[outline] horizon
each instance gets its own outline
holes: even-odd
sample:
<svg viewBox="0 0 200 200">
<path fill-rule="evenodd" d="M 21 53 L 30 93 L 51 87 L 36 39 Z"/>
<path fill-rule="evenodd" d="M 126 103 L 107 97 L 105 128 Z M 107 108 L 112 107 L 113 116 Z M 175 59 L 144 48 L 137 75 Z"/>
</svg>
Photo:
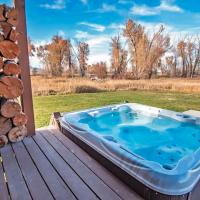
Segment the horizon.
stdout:
<svg viewBox="0 0 200 200">
<path fill-rule="evenodd" d="M 184 2 L 180 0 L 165 0 L 150 2 L 146 0 L 139 1 L 123 0 L 99 0 L 95 1 L 89 0 L 78 0 L 74 1 L 70 0 L 56 0 L 52 1 L 48 0 L 38 0 L 37 3 L 33 0 L 27 0 L 26 6 L 27 16 L 27 23 L 28 35 L 36 46 L 42 44 L 48 43 L 54 35 L 59 35 L 67 39 L 71 39 L 73 45 L 78 40 L 88 42 L 90 49 L 89 62 L 87 63 L 92 64 L 98 61 L 110 62 L 110 47 L 111 37 L 120 34 L 126 21 L 130 18 L 146 27 L 146 29 L 151 31 L 156 27 L 162 24 L 166 27 L 166 32 L 171 35 L 172 39 L 183 36 L 187 34 L 193 35 L 198 33 L 200 30 L 199 19 L 200 21 L 200 9 L 197 5 L 197 0 L 195 0 Z M 31 67 L 41 67 L 41 64 L 36 56 L 30 58 Z M 12 0 L 0 0 L 1 3 L 11 4 Z"/>
</svg>

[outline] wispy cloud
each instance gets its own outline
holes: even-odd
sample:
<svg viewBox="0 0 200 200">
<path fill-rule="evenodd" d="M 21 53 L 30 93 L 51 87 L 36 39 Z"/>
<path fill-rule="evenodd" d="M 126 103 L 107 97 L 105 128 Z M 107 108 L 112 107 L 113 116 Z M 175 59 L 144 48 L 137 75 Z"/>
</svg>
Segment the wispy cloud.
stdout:
<svg viewBox="0 0 200 200">
<path fill-rule="evenodd" d="M 63 30 L 59 30 L 58 33 L 59 36 L 64 37 L 65 37 L 65 32 Z"/>
<path fill-rule="evenodd" d="M 39 6 L 45 8 L 47 9 L 60 10 L 65 8 L 66 7 L 66 3 L 65 0 L 54 0 L 53 3 L 49 4 L 50 3 L 42 4 Z"/>
<path fill-rule="evenodd" d="M 113 29 L 118 30 L 122 29 L 126 26 L 124 24 L 112 23 L 108 26 L 109 29 Z"/>
<path fill-rule="evenodd" d="M 101 13 L 112 12 L 117 11 L 117 10 L 116 6 L 111 4 L 103 3 L 101 7 L 97 9 L 92 11 L 93 12 L 97 12 Z"/>
<path fill-rule="evenodd" d="M 118 3 L 121 4 L 132 4 L 134 2 L 131 0 L 118 0 Z"/>
<path fill-rule="evenodd" d="M 90 34 L 90 33 L 78 30 L 76 33 L 74 38 L 79 40 L 83 40 L 89 44 L 90 51 L 89 62 L 91 64 L 95 63 L 98 61 L 102 61 L 109 62 L 109 48 L 112 34 L 102 34 L 98 35 L 94 34 Z"/>
<path fill-rule="evenodd" d="M 86 22 L 81 22 L 78 24 L 88 26 L 89 27 L 96 31 L 101 32 L 103 32 L 105 30 L 105 26 L 98 24 Z"/>
<path fill-rule="evenodd" d="M 81 39 L 79 40 L 85 39 L 83 40 L 91 38 L 91 36 L 88 32 L 77 30 L 75 36 L 73 36 L 77 39 Z"/>
<path fill-rule="evenodd" d="M 183 12 L 183 9 L 178 6 L 179 5 L 172 4 L 172 2 L 168 0 L 162 0 L 158 6 L 154 7 L 150 7 L 144 4 L 143 5 L 139 5 L 135 4 L 131 9 L 131 13 L 135 15 L 146 16 L 157 15 L 161 13 L 161 11 L 174 12 L 179 13 Z"/>
<path fill-rule="evenodd" d="M 80 0 L 82 3 L 86 5 L 87 3 L 88 5 L 88 0 Z"/>
</svg>

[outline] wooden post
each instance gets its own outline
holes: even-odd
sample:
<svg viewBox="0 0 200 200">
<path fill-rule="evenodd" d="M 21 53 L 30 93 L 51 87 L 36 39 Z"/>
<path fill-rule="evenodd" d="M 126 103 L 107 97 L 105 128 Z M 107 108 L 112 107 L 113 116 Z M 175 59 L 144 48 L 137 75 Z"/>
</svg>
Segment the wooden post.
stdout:
<svg viewBox="0 0 200 200">
<path fill-rule="evenodd" d="M 21 79 L 23 82 L 24 86 L 24 90 L 23 94 L 21 98 L 22 106 L 22 108 L 24 112 L 28 117 L 28 121 L 27 125 L 28 135 L 30 136 L 35 134 L 34 112 L 33 109 L 32 92 L 31 85 L 30 72 L 29 59 L 28 50 L 27 31 L 26 24 L 25 5 L 25 0 L 14 0 L 15 7 L 18 11 L 18 21 L 17 30 L 20 34 L 18 38 L 18 44 L 21 52 L 19 56 L 19 63 L 21 67 Z"/>
</svg>

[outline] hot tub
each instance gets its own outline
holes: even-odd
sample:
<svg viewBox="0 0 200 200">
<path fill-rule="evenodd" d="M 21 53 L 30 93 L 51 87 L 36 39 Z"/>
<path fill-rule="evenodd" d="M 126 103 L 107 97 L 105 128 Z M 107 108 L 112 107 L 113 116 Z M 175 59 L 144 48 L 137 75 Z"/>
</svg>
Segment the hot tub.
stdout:
<svg viewBox="0 0 200 200">
<path fill-rule="evenodd" d="M 102 164 L 106 163 L 106 167 L 115 172 L 137 191 L 141 195 L 146 198 L 145 195 L 160 195 L 159 199 L 174 196 L 181 199 L 189 199 L 188 195 L 193 191 L 199 180 L 200 176 L 200 119 L 180 113 L 133 103 L 114 105 L 105 107 L 64 114 L 61 120 L 61 126 L 64 132 L 70 134 L 70 137 L 78 143 L 83 145 L 86 150 L 93 153 L 94 157 L 100 158 Z"/>
</svg>

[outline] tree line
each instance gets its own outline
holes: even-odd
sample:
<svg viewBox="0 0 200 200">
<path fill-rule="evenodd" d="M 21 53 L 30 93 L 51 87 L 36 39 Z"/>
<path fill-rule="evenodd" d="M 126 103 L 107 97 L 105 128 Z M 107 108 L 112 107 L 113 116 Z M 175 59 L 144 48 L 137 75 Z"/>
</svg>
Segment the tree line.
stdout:
<svg viewBox="0 0 200 200">
<path fill-rule="evenodd" d="M 112 38 L 110 43 L 111 49 L 111 63 L 109 67 L 105 62 L 100 61 L 95 64 L 90 65 L 88 64 L 89 50 L 89 46 L 86 42 L 80 41 L 75 45 L 72 45 L 71 39 L 65 39 L 59 35 L 54 36 L 49 44 L 43 45 L 36 47 L 29 41 L 29 52 L 37 55 L 42 61 L 44 69 L 44 74 L 48 76 L 59 76 L 66 74 L 70 77 L 79 76 L 84 77 L 89 75 L 93 75 L 101 79 L 108 77 L 119 79 L 149 79 L 160 74 L 169 77 L 189 77 L 191 78 L 198 74 L 200 70 L 200 40 L 199 36 L 187 36 L 183 39 L 179 39 L 173 46 L 171 43 L 171 39 L 169 35 L 165 33 L 165 28 L 161 25 L 158 30 L 153 33 L 146 31 L 145 27 L 129 19 L 126 24 L 121 34 Z M 121 41 L 125 38 L 125 42 Z"/>
</svg>

